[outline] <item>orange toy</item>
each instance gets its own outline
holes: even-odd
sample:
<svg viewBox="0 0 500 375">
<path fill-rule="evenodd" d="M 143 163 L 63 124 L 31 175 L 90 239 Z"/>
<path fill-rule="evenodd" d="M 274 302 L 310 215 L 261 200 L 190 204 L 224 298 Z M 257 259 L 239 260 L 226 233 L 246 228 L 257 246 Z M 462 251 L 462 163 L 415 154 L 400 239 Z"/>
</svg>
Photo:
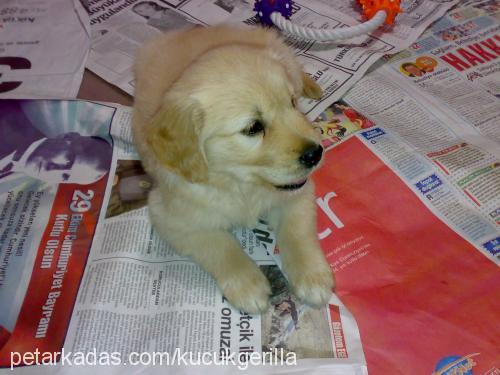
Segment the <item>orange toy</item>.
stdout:
<svg viewBox="0 0 500 375">
<path fill-rule="evenodd" d="M 363 12 L 364 17 L 369 20 L 379 11 L 382 10 L 386 12 L 387 16 L 385 20 L 384 24 L 389 25 L 393 25 L 395 18 L 397 14 L 402 12 L 400 4 L 400 0 L 358 0 Z"/>
</svg>

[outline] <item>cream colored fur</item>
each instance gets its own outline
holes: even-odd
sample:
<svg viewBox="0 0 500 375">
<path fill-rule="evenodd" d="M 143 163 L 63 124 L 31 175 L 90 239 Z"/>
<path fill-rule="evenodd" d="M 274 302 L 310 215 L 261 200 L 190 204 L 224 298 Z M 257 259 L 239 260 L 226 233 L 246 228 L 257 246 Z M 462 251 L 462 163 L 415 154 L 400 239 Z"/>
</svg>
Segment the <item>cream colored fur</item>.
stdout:
<svg viewBox="0 0 500 375">
<path fill-rule="evenodd" d="M 150 215 L 155 228 L 179 253 L 191 257 L 213 276 L 227 299 L 236 307 L 250 313 L 262 312 L 267 308 L 270 291 L 268 281 L 230 233 L 230 228 L 255 225 L 259 218 L 266 218 L 275 229 L 286 273 L 295 294 L 304 301 L 317 307 L 328 302 L 333 284 L 332 274 L 320 248 L 317 238 L 313 183 L 309 180 L 302 188 L 292 191 L 284 191 L 275 187 L 295 183 L 308 177 L 311 171 L 299 163 L 298 159 L 305 148 L 318 142 L 317 135 L 303 114 L 293 105 L 299 96 L 319 97 L 322 91 L 302 70 L 291 51 L 274 32 L 261 29 L 220 26 L 209 28 L 198 28 L 161 35 L 145 45 L 139 52 L 136 67 L 136 87 L 133 126 L 135 142 L 146 169 L 156 179 L 156 186 L 149 196 Z M 247 133 L 256 119 L 265 125 L 264 132 L 253 135 Z"/>
</svg>

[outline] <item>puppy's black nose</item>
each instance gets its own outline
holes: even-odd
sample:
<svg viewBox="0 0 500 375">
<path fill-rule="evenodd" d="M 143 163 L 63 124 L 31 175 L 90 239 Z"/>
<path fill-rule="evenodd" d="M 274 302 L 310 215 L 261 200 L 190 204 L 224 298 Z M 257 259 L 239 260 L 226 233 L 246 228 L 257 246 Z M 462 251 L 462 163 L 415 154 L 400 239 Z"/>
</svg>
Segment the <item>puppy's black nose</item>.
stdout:
<svg viewBox="0 0 500 375">
<path fill-rule="evenodd" d="M 305 150 L 301 156 L 299 158 L 299 162 L 304 166 L 308 168 L 311 168 L 317 165 L 321 159 L 323 151 L 323 149 L 321 145 L 314 144 L 314 145 L 307 148 Z"/>
</svg>

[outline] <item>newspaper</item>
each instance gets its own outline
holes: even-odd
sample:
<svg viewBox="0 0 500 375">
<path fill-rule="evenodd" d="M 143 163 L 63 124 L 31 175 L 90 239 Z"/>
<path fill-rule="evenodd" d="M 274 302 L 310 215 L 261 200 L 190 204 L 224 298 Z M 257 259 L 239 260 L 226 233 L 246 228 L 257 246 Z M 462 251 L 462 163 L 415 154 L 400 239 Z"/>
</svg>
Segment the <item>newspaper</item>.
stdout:
<svg viewBox="0 0 500 375">
<path fill-rule="evenodd" d="M 493 2 L 485 1 L 458 9 L 434 25 L 411 49 L 391 58 L 387 64 L 361 80 L 344 99 L 375 121 L 394 131 L 434 163 L 471 206 L 480 211 L 486 220 L 493 225 L 498 225 L 500 218 L 500 179 L 498 166 L 500 135 L 500 75 L 492 73 L 500 68 L 500 45 L 499 28 L 500 6 L 497 2 L 493 12 L 486 13 Z M 449 41 L 448 35 L 463 29 L 464 35 Z M 457 225 L 468 226 L 462 222 L 457 218 Z M 479 225 L 479 221 L 468 230 Z M 444 213 L 447 208 L 439 207 Z M 434 203 L 440 206 L 439 200 Z"/>
<path fill-rule="evenodd" d="M 221 366 L 232 370 L 251 367 L 266 374 L 265 366 L 278 369 L 286 367 L 306 370 L 322 365 L 344 374 L 366 374 L 366 366 L 357 327 L 353 317 L 335 295 L 324 309 L 314 309 L 303 304 L 291 294 L 286 278 L 274 260 L 275 238 L 263 221 L 257 228 L 243 228 L 233 231 L 244 250 L 257 263 L 272 285 L 271 307 L 265 314 L 252 316 L 233 308 L 223 297 L 214 280 L 195 263 L 176 254 L 166 242 L 158 236 L 150 224 L 146 200 L 152 181 L 144 172 L 131 143 L 130 130 L 131 108 L 114 105 L 75 101 L 11 101 L 0 101 L 0 130 L 14 140 L 2 151 L 0 185 L 0 367 L 15 368 L 15 372 L 36 371 L 19 365 L 46 364 L 35 368 L 37 372 L 71 371 L 79 366 L 104 365 L 94 371 L 105 371 L 105 366 L 146 366 L 176 373 L 175 366 L 207 364 L 218 374 Z"/>
<path fill-rule="evenodd" d="M 500 193 L 499 100 L 494 91 L 498 84 L 498 75 L 488 73 L 498 68 L 498 16 L 499 2 L 483 1 L 456 9 L 436 24 L 408 50 L 395 56 L 360 80 L 341 101 L 331 106 L 314 123 L 327 149 L 325 165 L 316 176 L 320 242 L 337 277 L 337 295 L 353 314 L 358 325 L 369 371 L 376 374 L 465 373 L 494 374 L 500 372 L 498 313 L 500 304 L 496 296 L 500 291 Z M 437 38 L 450 30 L 467 30 L 467 35 L 452 41 Z M 459 70 L 451 53 L 471 66 Z M 485 76 L 476 78 L 475 71 Z"/>
<path fill-rule="evenodd" d="M 0 101 L 0 138 L 12 140 L 0 145 L 0 366 L 0 372 L 43 373 L 88 371 L 107 373 L 114 371 L 185 373 L 191 372 L 230 373 L 246 368 L 249 373 L 358 374 L 403 374 L 498 373 L 500 256 L 500 152 L 497 127 L 490 122 L 500 101 L 494 94 L 494 73 L 482 80 L 467 80 L 471 70 L 491 66 L 480 74 L 493 70 L 495 59 L 462 72 L 445 58 L 440 49 L 462 56 L 457 42 L 444 41 L 430 50 L 419 49 L 426 39 L 449 28 L 459 29 L 466 22 L 484 26 L 468 34 L 469 43 L 480 43 L 483 60 L 496 44 L 497 1 L 465 3 L 451 12 L 406 51 L 387 60 L 360 80 L 343 98 L 327 108 L 313 123 L 327 149 L 323 166 L 315 173 L 318 233 L 323 250 L 337 278 L 337 288 L 327 307 L 317 310 L 302 305 L 289 292 L 273 236 L 263 221 L 257 228 L 241 228 L 233 232 L 248 255 L 254 259 L 273 285 L 272 307 L 263 316 L 249 316 L 229 306 L 210 277 L 188 259 L 178 256 L 151 228 L 145 203 L 151 182 L 138 161 L 130 135 L 131 108 L 116 105 L 74 101 Z M 420 76 L 401 67 L 408 61 L 425 73 Z M 482 111 L 478 111 L 476 97 L 481 97 Z"/>
<path fill-rule="evenodd" d="M 454 179 L 443 172 L 440 165 L 461 171 L 478 164 L 479 152 L 485 165 L 493 165 L 496 159 L 485 150 L 459 141 L 460 148 L 469 148 L 468 154 L 436 163 L 399 134 L 396 125 L 380 127 L 343 101 L 335 104 L 318 119 L 314 126 L 326 130 L 324 142 L 328 149 L 324 166 L 315 176 L 319 217 L 318 234 L 329 262 L 336 273 L 338 288 L 325 309 L 316 310 L 303 305 L 290 294 L 272 234 L 263 222 L 257 228 L 238 228 L 233 234 L 270 280 L 273 292 L 271 309 L 261 316 L 250 316 L 231 307 L 223 298 L 213 280 L 194 263 L 176 254 L 152 229 L 144 202 L 152 181 L 145 174 L 130 143 L 130 108 L 85 102 L 37 101 L 1 101 L 1 129 L 24 135 L 9 146 L 16 150 L 3 150 L 0 189 L 0 365 L 7 368 L 1 372 L 37 373 L 70 372 L 89 367 L 99 374 L 115 368 L 178 373 L 181 367 L 205 365 L 203 371 L 219 373 L 225 369 L 247 369 L 253 373 L 278 372 L 352 374 L 379 373 L 429 373 L 451 363 L 473 367 L 482 373 L 495 367 L 498 332 L 494 321 L 498 307 L 499 223 L 495 224 L 459 192 Z M 491 190 L 487 183 L 476 192 Z M 428 352 L 426 345 L 438 348 Z M 490 177 L 481 177 L 486 182 L 494 180 Z"/>
<path fill-rule="evenodd" d="M 90 28 L 88 24 L 88 17 L 78 0 L 42 0 L 34 2 L 29 0 L 3 0 L 0 5 L 0 98 L 75 98 L 77 94 L 82 78 L 86 60 L 90 47 Z"/>
<path fill-rule="evenodd" d="M 253 10 L 253 0 L 215 0 L 209 1 L 195 0 L 173 1 L 109 0 L 82 0 L 89 13 L 92 32 L 92 47 L 87 65 L 90 70 L 132 95 L 134 91 L 133 64 L 136 51 L 145 40 L 158 33 L 196 24 L 208 26 L 223 23 L 257 25 L 258 21 Z M 316 118 L 324 109 L 337 100 L 383 55 L 396 53 L 410 46 L 430 24 L 443 15 L 457 1 L 443 1 L 439 0 L 421 1 L 402 1 L 403 13 L 397 18 L 395 27 L 345 41 L 333 43 L 318 43 L 287 37 L 285 41 L 293 47 L 304 70 L 312 76 L 324 90 L 324 96 L 320 101 L 301 99 L 299 105 L 311 120 Z M 300 25 L 325 29 L 331 29 L 359 24 L 360 11 L 352 8 L 352 4 L 343 0 L 317 0 L 313 1 L 294 1 L 292 21 Z"/>
</svg>

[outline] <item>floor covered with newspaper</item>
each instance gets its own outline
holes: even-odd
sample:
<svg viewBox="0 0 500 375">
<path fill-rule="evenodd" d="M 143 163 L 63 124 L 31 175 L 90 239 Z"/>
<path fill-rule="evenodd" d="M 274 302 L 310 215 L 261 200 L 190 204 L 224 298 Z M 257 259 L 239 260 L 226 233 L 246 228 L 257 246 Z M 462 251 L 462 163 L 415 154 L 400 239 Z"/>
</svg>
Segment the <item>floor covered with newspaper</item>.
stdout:
<svg viewBox="0 0 500 375">
<path fill-rule="evenodd" d="M 142 167 L 131 136 L 132 108 L 118 103 L 76 100 L 85 68 L 131 96 L 134 92 L 133 58 L 140 44 L 159 33 L 193 25 L 211 26 L 223 22 L 253 26 L 259 24 L 251 0 L 21 0 L 3 0 L 0 9 L 0 374 L 104 373 L 208 373 L 381 374 L 500 374 L 500 2 L 496 0 L 406 0 L 394 26 L 340 43 L 318 43 L 284 35 L 305 70 L 325 91 L 321 100 L 300 99 L 298 104 L 321 137 L 325 151 L 323 166 L 314 174 L 320 245 L 336 277 L 337 287 L 327 307 L 315 310 L 298 300 L 290 290 L 273 233 L 264 221 L 255 228 L 236 228 L 233 234 L 272 285 L 271 308 L 262 315 L 249 315 L 234 308 L 225 300 L 213 279 L 191 260 L 177 254 L 150 224 L 146 197 L 154 183 Z M 294 1 L 292 21 L 303 26 L 328 29 L 359 24 L 359 11 L 347 0 Z"/>
</svg>

